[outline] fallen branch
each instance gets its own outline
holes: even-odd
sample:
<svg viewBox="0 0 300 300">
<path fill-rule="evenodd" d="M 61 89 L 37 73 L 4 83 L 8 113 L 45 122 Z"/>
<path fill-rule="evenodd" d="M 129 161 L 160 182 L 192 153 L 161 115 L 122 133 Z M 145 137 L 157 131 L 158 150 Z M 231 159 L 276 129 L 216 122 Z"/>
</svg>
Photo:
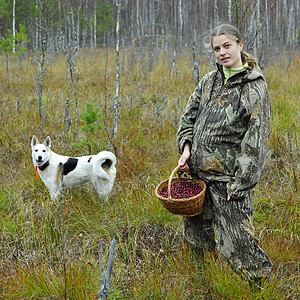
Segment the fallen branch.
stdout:
<svg viewBox="0 0 300 300">
<path fill-rule="evenodd" d="M 109 249 L 109 254 L 107 270 L 106 276 L 105 280 L 104 278 L 102 266 L 102 251 L 103 253 L 102 246 L 102 241 L 101 239 L 100 256 L 100 284 L 101 288 L 98 292 L 99 298 L 99 300 L 103 300 L 107 298 L 109 294 L 110 294 L 115 290 L 109 291 L 109 283 L 111 275 L 113 260 L 116 250 L 116 240 L 112 240 L 111 245 Z"/>
<path fill-rule="evenodd" d="M 295 129 L 295 125 L 293 124 L 287 131 L 288 135 L 290 150 L 290 154 L 292 163 L 292 167 L 294 178 L 294 180 L 296 192 L 298 192 L 297 178 L 296 171 L 294 163 L 294 158 L 293 154 L 292 141 L 290 133 L 291 128 L 294 127 L 294 134 L 296 130 Z M 297 145 L 297 141 L 296 139 L 296 143 Z M 295 136 L 296 138 L 296 133 Z"/>
</svg>

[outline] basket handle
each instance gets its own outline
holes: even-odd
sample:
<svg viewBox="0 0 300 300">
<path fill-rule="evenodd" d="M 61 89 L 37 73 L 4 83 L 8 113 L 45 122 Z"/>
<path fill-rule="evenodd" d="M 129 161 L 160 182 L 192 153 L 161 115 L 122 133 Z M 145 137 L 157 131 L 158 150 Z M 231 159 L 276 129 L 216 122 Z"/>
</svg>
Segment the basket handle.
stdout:
<svg viewBox="0 0 300 300">
<path fill-rule="evenodd" d="M 168 185 L 168 200 L 172 199 L 171 198 L 171 182 L 173 178 L 175 173 L 179 170 L 181 166 L 179 164 L 172 172 L 169 178 Z"/>
</svg>

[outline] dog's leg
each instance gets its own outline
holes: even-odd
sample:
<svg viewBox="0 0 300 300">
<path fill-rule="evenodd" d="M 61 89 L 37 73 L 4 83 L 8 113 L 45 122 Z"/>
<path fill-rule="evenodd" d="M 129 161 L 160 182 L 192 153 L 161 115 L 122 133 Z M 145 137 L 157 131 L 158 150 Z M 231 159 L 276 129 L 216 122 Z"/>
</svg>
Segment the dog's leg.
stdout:
<svg viewBox="0 0 300 300">
<path fill-rule="evenodd" d="M 52 200 L 58 199 L 59 198 L 61 194 L 60 191 L 54 191 L 56 192 L 50 191 L 50 195 Z"/>
<path fill-rule="evenodd" d="M 52 183 L 50 187 L 49 185 L 48 187 L 51 197 L 51 199 L 56 199 L 59 197 L 60 197 L 62 189 L 63 189 L 63 164 L 61 163 L 59 163 L 57 168 L 56 177 L 53 185 Z"/>
</svg>

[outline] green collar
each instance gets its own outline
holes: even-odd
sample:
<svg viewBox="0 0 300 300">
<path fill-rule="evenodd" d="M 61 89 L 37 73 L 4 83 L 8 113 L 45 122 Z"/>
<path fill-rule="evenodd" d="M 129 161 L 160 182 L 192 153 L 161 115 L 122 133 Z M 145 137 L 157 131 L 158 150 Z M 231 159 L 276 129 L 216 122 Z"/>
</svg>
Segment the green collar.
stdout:
<svg viewBox="0 0 300 300">
<path fill-rule="evenodd" d="M 227 68 L 223 66 L 223 70 L 225 78 L 224 83 L 226 83 L 229 78 L 238 73 L 244 70 L 247 65 L 247 62 L 244 66 L 237 68 Z"/>
</svg>

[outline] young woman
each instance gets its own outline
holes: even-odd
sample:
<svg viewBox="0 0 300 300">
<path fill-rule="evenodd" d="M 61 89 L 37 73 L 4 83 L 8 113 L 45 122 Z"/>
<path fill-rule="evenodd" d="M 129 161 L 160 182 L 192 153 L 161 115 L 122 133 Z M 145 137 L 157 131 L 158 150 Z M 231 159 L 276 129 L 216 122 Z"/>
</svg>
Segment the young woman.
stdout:
<svg viewBox="0 0 300 300">
<path fill-rule="evenodd" d="M 265 161 L 269 135 L 270 107 L 269 96 L 265 79 L 254 57 L 243 51 L 243 44 L 240 32 L 234 26 L 227 24 L 222 24 L 213 31 L 211 38 L 211 45 L 217 60 L 217 69 L 205 75 L 189 99 L 184 113 L 181 118 L 177 136 L 178 151 L 182 154 L 178 162 L 182 171 L 189 171 L 206 182 L 207 190 L 203 211 L 200 215 L 193 217 L 184 217 L 184 242 L 193 249 L 201 252 L 205 249 L 212 251 L 216 250 L 215 232 L 217 233 L 220 253 L 225 257 L 236 272 L 243 274 L 252 282 L 269 278 L 272 267 L 272 263 L 266 253 L 259 247 L 258 242 L 254 235 L 253 218 L 253 208 L 250 193 L 260 179 Z"/>
</svg>

